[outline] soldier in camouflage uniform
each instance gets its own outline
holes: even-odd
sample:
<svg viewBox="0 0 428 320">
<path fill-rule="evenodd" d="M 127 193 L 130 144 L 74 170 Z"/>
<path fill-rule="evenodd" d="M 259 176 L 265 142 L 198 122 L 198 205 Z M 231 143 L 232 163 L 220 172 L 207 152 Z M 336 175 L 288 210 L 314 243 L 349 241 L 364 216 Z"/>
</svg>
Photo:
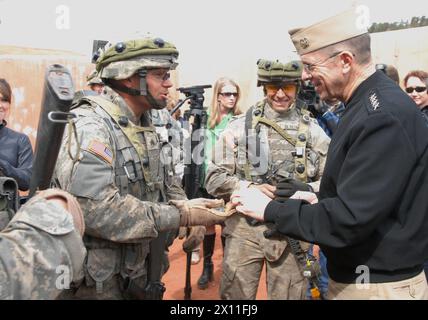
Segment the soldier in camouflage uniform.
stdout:
<svg viewBox="0 0 428 320">
<path fill-rule="evenodd" d="M 234 117 L 219 138 L 213 160 L 209 165 L 206 181 L 207 191 L 213 196 L 228 199 L 234 191 L 241 187 L 257 187 L 273 199 L 276 191 L 275 183 L 286 178 L 300 180 L 302 185 L 317 191 L 319 187 L 319 180 L 322 175 L 330 140 L 314 120 L 309 118 L 307 111 L 296 106 L 296 98 L 299 88 L 302 65 L 298 62 L 283 64 L 277 61 L 258 60 L 258 86 L 263 85 L 266 98 L 249 109 L 246 114 Z M 268 299 L 303 299 L 307 284 L 302 275 L 300 268 L 285 239 L 266 239 L 263 234 L 269 227 L 265 224 L 257 222 L 237 213 L 226 221 L 225 233 L 226 237 L 226 248 L 224 253 L 223 272 L 220 287 L 221 299 L 255 299 L 263 265 L 266 264 Z"/>
<path fill-rule="evenodd" d="M 85 270 L 85 282 L 69 298 L 110 299 L 141 298 L 147 282 L 148 255 L 150 242 L 162 232 L 169 232 L 166 242 L 161 251 L 165 252 L 175 237 L 179 226 L 200 225 L 210 220 L 203 219 L 196 221 L 202 208 L 215 207 L 222 204 L 206 200 L 188 202 L 184 192 L 171 172 L 172 165 L 163 161 L 160 139 L 151 121 L 150 109 L 163 109 L 166 105 L 168 89 L 172 86 L 169 71 L 175 67 L 178 52 L 175 46 L 158 38 L 154 39 L 149 38 L 118 43 L 108 49 L 97 59 L 96 68 L 106 86 L 101 96 L 83 97 L 72 110 L 78 117 L 75 125 L 78 137 L 82 137 L 79 145 L 72 136 L 65 134 L 56 168 L 56 181 L 60 187 L 76 196 L 82 207 L 85 216 L 86 232 L 84 239 L 88 254 Z M 167 270 L 166 258 L 161 266 L 161 275 Z"/>
<path fill-rule="evenodd" d="M 33 198 L 19 210 L 4 230 L 0 232 L 0 299 L 54 299 L 66 288 L 70 287 L 71 282 L 81 281 L 83 277 L 83 264 L 86 252 L 82 239 L 84 228 L 83 216 L 79 205 L 74 197 L 62 190 L 46 190 Z"/>
<path fill-rule="evenodd" d="M 90 89 L 98 94 L 101 94 L 103 90 L 104 86 L 104 84 L 98 75 L 97 71 L 95 69 L 87 78 L 87 84 L 90 88 Z"/>
</svg>

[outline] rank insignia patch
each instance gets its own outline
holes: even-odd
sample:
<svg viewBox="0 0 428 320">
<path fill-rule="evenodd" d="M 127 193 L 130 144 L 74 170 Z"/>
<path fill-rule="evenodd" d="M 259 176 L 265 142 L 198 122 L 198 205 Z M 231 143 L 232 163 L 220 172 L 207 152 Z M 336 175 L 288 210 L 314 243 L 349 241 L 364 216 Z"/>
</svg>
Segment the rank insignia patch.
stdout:
<svg viewBox="0 0 428 320">
<path fill-rule="evenodd" d="M 374 110 L 376 111 L 380 106 L 380 104 L 377 96 L 374 92 L 373 94 L 371 94 L 369 98 L 371 105 L 373 109 Z"/>
</svg>

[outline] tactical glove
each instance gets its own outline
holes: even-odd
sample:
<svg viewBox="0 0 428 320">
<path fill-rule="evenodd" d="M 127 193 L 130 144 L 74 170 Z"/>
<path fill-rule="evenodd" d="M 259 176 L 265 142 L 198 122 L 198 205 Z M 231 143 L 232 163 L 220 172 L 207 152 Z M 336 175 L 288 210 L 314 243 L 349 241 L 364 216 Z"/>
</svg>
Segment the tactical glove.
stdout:
<svg viewBox="0 0 428 320">
<path fill-rule="evenodd" d="M 276 187 L 275 196 L 275 200 L 278 201 L 283 202 L 289 199 L 292 195 L 298 191 L 306 191 L 313 192 L 313 190 L 311 186 L 305 183 L 289 178 L 288 178 L 279 182 Z"/>
<path fill-rule="evenodd" d="M 180 226 L 209 226 L 221 223 L 225 221 L 234 211 L 229 210 L 229 212 L 224 212 L 214 209 L 224 207 L 224 201 L 222 200 L 199 198 L 196 199 L 188 200 L 170 200 L 169 204 L 173 205 L 179 209 L 180 213 Z"/>
<path fill-rule="evenodd" d="M 177 238 L 181 240 L 185 238 L 187 234 L 187 228 L 185 227 L 179 227 Z"/>
<path fill-rule="evenodd" d="M 85 230 L 85 226 L 83 214 L 80 206 L 76 198 L 67 192 L 59 189 L 48 189 L 40 192 L 33 198 L 29 202 L 33 201 L 33 199 L 42 198 L 49 200 L 57 200 L 65 202 L 65 206 L 66 210 L 70 213 L 73 219 L 74 224 L 76 231 L 78 231 L 81 236 L 83 236 Z"/>
<path fill-rule="evenodd" d="M 200 244 L 203 241 L 206 230 L 207 229 L 203 226 L 193 226 L 195 227 L 190 227 L 189 233 L 186 238 L 182 245 L 183 249 L 186 253 L 189 253 L 195 250 Z"/>
</svg>

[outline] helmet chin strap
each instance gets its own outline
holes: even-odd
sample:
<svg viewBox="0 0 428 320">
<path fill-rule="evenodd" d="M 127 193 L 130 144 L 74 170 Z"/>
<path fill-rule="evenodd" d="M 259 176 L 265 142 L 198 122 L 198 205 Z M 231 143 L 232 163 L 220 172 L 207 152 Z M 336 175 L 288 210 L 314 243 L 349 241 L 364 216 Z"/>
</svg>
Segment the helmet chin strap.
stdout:
<svg viewBox="0 0 428 320">
<path fill-rule="evenodd" d="M 156 100 L 149 91 L 148 88 L 146 78 L 147 74 L 147 70 L 142 69 L 137 72 L 140 77 L 139 91 L 134 88 L 130 88 L 118 83 L 113 83 L 107 79 L 107 84 L 118 91 L 134 96 L 145 96 L 149 104 L 155 109 L 162 109 L 166 107 L 166 101 L 160 100 Z"/>
<path fill-rule="evenodd" d="M 146 96 L 147 99 L 149 103 L 153 108 L 158 110 L 166 107 L 166 101 L 160 100 L 156 100 L 149 91 L 146 79 L 147 74 L 147 70 L 145 69 L 141 69 L 137 72 L 140 77 L 140 95 Z"/>
</svg>

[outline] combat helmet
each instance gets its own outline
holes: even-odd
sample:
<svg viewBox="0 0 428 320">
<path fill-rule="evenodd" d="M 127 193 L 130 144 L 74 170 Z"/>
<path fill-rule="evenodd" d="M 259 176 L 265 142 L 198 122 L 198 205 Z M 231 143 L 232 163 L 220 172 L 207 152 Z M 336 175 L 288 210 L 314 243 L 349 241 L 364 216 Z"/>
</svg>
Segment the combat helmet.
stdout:
<svg viewBox="0 0 428 320">
<path fill-rule="evenodd" d="M 296 83 L 299 88 L 301 77 L 303 67 L 301 61 L 292 61 L 288 63 L 282 63 L 277 60 L 276 61 L 261 59 L 259 59 L 257 63 L 258 68 L 257 75 L 257 86 L 270 83 L 278 83 L 278 84 L 290 82 Z"/>
<path fill-rule="evenodd" d="M 149 102 L 156 108 L 161 108 L 165 107 L 164 103 L 156 100 L 152 96 L 148 91 L 146 79 L 148 69 L 163 68 L 173 70 L 178 64 L 176 61 L 179 55 L 178 51 L 174 45 L 159 38 L 144 38 L 142 39 L 132 40 L 124 42 L 119 42 L 109 47 L 102 52 L 96 61 L 96 69 L 102 81 L 117 90 L 135 96 L 146 96 Z M 140 86 L 139 90 L 130 88 L 116 84 L 112 86 L 111 79 L 118 80 L 126 79 L 137 73 L 140 77 Z"/>
</svg>

